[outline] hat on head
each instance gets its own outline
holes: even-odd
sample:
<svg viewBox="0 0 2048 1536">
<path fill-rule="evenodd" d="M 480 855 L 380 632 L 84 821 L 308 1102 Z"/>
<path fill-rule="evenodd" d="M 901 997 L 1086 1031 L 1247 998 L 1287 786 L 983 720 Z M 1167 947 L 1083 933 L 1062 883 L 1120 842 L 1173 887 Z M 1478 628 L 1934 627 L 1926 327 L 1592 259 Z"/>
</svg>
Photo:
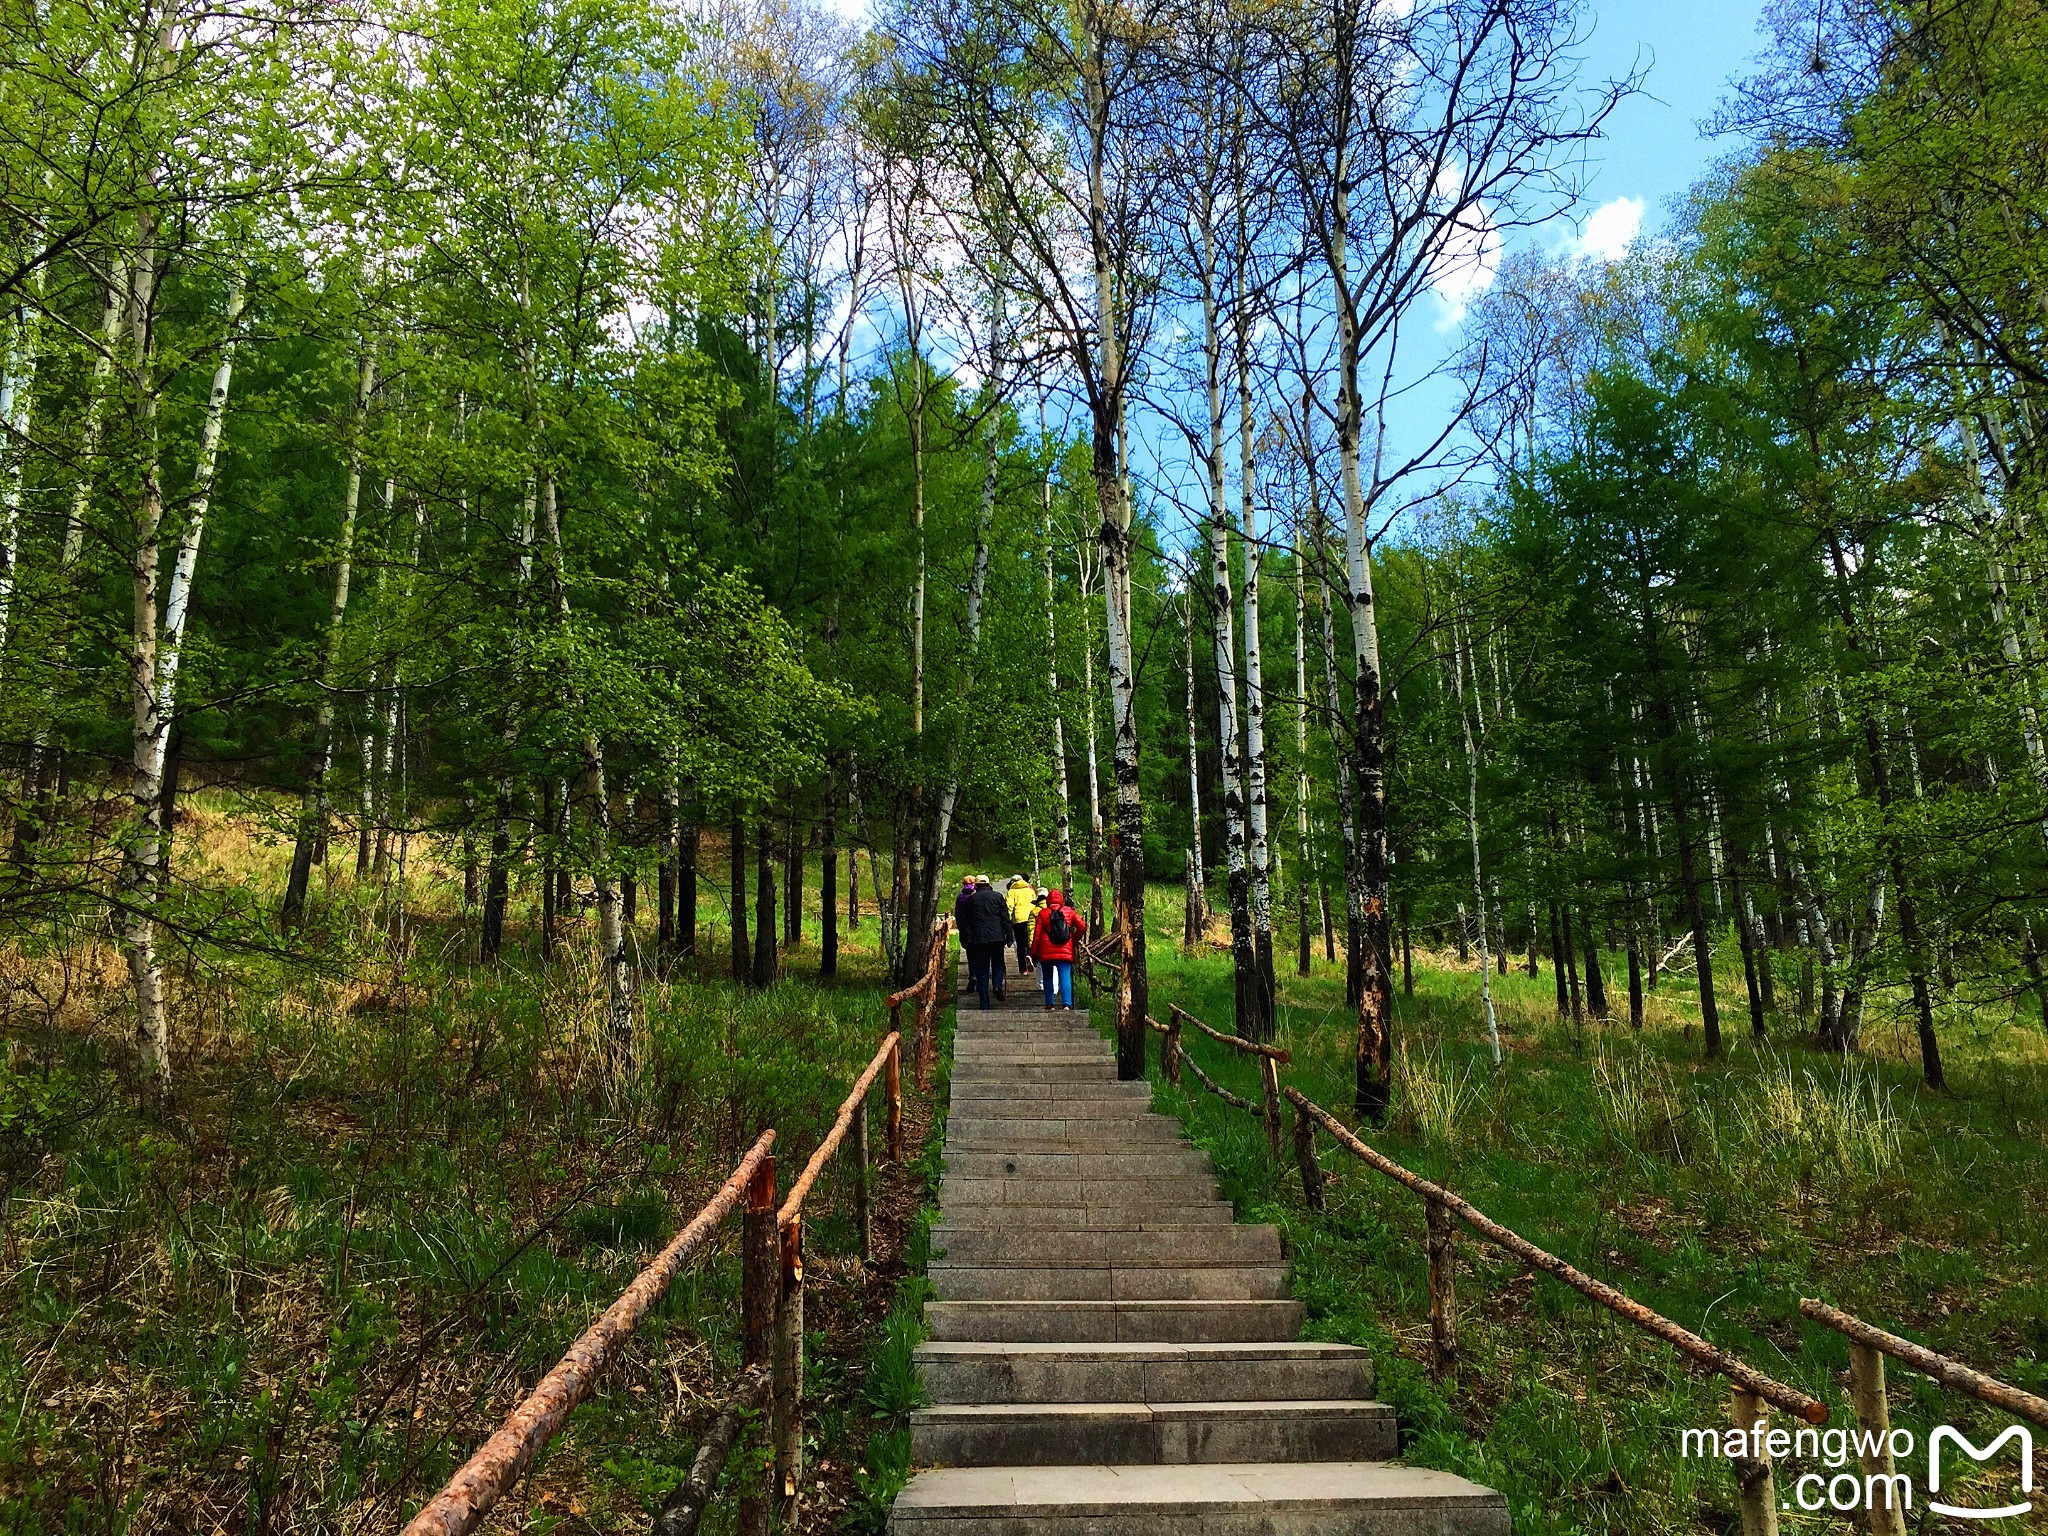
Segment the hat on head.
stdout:
<svg viewBox="0 0 2048 1536">
<path fill-rule="evenodd" d="M 985 874 L 974 876 L 974 883 L 978 886 L 987 886 L 992 884 L 989 876 Z"/>
</svg>

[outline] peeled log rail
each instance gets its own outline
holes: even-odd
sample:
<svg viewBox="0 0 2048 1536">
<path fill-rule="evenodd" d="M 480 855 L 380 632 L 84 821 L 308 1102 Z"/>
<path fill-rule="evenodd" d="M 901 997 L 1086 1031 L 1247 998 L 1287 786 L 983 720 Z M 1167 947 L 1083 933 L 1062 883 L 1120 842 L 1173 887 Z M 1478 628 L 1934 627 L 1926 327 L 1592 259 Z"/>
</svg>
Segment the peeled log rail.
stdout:
<svg viewBox="0 0 2048 1536">
<path fill-rule="evenodd" d="M 875 1055 L 840 1107 L 832 1126 L 815 1151 L 786 1198 L 778 1215 L 778 1223 L 786 1228 L 799 1220 L 805 1198 L 824 1165 L 839 1148 L 860 1106 L 900 1045 L 900 1034 L 892 1032 L 881 1043 Z"/>
<path fill-rule="evenodd" d="M 1963 1392 L 2008 1413 L 2048 1427 L 2048 1400 L 1992 1378 L 1917 1344 L 1879 1328 L 1819 1300 L 1802 1298 L 1799 1304 L 1802 1314 L 1844 1334 L 1851 1340 L 1888 1354 L 1944 1385 Z"/>
<path fill-rule="evenodd" d="M 1182 1023 L 1194 1026 L 1197 1030 L 1222 1043 L 1230 1046 L 1242 1053 L 1265 1057 L 1283 1065 L 1291 1063 L 1291 1053 L 1283 1048 L 1251 1041 L 1213 1028 L 1176 1005 L 1170 1005 L 1170 1013 Z"/>
<path fill-rule="evenodd" d="M 917 1022 L 912 1053 L 914 1070 L 920 1088 L 928 1086 L 936 1035 L 930 1024 L 938 1009 L 941 975 L 947 955 L 946 940 L 954 926 L 950 916 L 936 924 L 924 973 L 915 983 L 885 998 L 885 1005 L 890 1015 L 892 1029 L 902 1034 L 900 1007 L 906 1001 L 915 1000 L 917 1004 Z"/>
<path fill-rule="evenodd" d="M 1168 1081 L 1179 1087 L 1181 1066 L 1185 1065 L 1207 1089 L 1228 1104 L 1261 1115 L 1270 1151 L 1276 1158 L 1280 1153 L 1279 1095 L 1278 1066 L 1292 1059 L 1285 1049 L 1251 1042 L 1213 1029 L 1178 1006 L 1170 1006 L 1171 1024 L 1163 1024 L 1147 1015 L 1146 1026 L 1166 1036 L 1161 1062 Z M 1180 1027 L 1186 1022 L 1211 1037 L 1259 1060 L 1263 1103 L 1255 1103 L 1221 1087 L 1188 1056 L 1180 1044 Z"/>
<path fill-rule="evenodd" d="M 1179 1063 L 1193 1073 L 1205 1088 L 1220 1099 L 1233 1106 L 1254 1113 L 1261 1113 L 1261 1106 L 1222 1087 L 1207 1075 L 1195 1061 L 1183 1054 Z"/>
<path fill-rule="evenodd" d="M 686 1260 L 696 1253 L 739 1204 L 756 1170 L 770 1154 L 776 1132 L 763 1131 L 720 1190 L 641 1273 L 620 1297 L 574 1344 L 505 1422 L 406 1527 L 405 1536 L 467 1536 L 520 1477 L 571 1412 L 590 1396 L 602 1374 L 651 1308 L 661 1299 Z"/>
<path fill-rule="evenodd" d="M 1726 1377 L 1739 1388 L 1810 1423 L 1821 1424 L 1829 1418 L 1826 1405 L 1799 1390 L 1768 1377 L 1691 1332 L 1500 1225 L 1454 1193 L 1414 1173 L 1365 1144 L 1343 1124 L 1290 1085 L 1283 1090 L 1287 1098 L 1362 1161 L 1429 1201 L 1437 1201 L 1484 1237 Z"/>
</svg>

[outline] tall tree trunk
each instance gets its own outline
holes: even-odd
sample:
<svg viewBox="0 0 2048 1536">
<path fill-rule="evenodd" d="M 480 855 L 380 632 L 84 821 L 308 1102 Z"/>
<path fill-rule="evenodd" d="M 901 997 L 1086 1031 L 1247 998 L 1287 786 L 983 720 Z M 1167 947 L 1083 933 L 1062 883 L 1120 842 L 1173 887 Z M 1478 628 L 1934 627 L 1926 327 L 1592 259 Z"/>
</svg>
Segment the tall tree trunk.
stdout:
<svg viewBox="0 0 2048 1536">
<path fill-rule="evenodd" d="M 21 543 L 20 511 L 31 425 L 31 407 L 38 360 L 41 316 L 39 310 L 44 284 L 43 269 L 39 267 L 30 281 L 29 301 L 21 306 L 15 318 L 7 356 L 0 364 L 0 665 L 4 665 L 15 592 L 18 584 Z"/>
<path fill-rule="evenodd" d="M 733 980 L 743 984 L 751 980 L 752 970 L 747 934 L 746 825 L 741 807 L 736 801 L 732 810 L 729 831 L 730 872 L 729 913 L 732 946 L 731 969 Z"/>
<path fill-rule="evenodd" d="M 1375 1126 L 1384 1122 L 1390 1103 L 1393 1030 L 1388 882 L 1390 866 L 1385 773 L 1386 724 L 1375 601 L 1370 564 L 1369 512 L 1362 472 L 1361 338 L 1348 275 L 1349 178 L 1345 150 L 1340 148 L 1334 185 L 1333 228 L 1325 251 L 1337 297 L 1339 398 L 1337 436 L 1343 484 L 1348 590 L 1355 668 L 1351 751 L 1355 829 L 1349 888 L 1355 892 L 1359 973 L 1354 1107 L 1360 1118 Z"/>
<path fill-rule="evenodd" d="M 1246 806 L 1251 921 L 1254 950 L 1252 1013 L 1241 1029 L 1251 1040 L 1268 1041 L 1274 1036 L 1277 986 L 1273 950 L 1273 852 L 1269 838 L 1269 777 L 1266 745 L 1260 598 L 1262 557 L 1256 469 L 1257 432 L 1251 384 L 1251 319 L 1245 279 L 1248 245 L 1244 223 L 1244 201 L 1241 183 L 1235 200 L 1238 223 L 1237 259 L 1234 265 L 1234 358 L 1238 392 L 1245 718 Z"/>
<path fill-rule="evenodd" d="M 680 822 L 678 790 L 674 779 L 667 779 L 662 786 L 660 800 L 661 827 L 658 850 L 657 885 L 657 950 L 664 975 L 669 960 L 680 948 L 677 932 L 677 905 L 680 852 Z"/>
<path fill-rule="evenodd" d="M 1603 1023 L 1610 1019 L 1604 979 L 1601 968 L 1597 927 L 1589 913 L 1581 912 L 1587 1006 L 1592 1017 Z"/>
<path fill-rule="evenodd" d="M 836 975 L 839 943 L 838 935 L 837 888 L 838 859 L 836 809 L 836 784 L 829 764 L 821 791 L 821 817 L 820 956 L 819 977 L 828 979 Z"/>
<path fill-rule="evenodd" d="M 1204 458 L 1209 500 L 1208 526 L 1214 659 L 1218 691 L 1218 736 L 1222 767 L 1222 795 L 1233 964 L 1235 1028 L 1243 1037 L 1260 1040 L 1261 990 L 1252 907 L 1252 875 L 1240 725 L 1235 612 L 1230 553 L 1231 517 L 1226 491 L 1224 461 L 1223 348 L 1215 283 L 1216 261 L 1213 234 L 1204 204 L 1197 212 L 1203 269 L 1201 274 L 1208 427 Z"/>
<path fill-rule="evenodd" d="M 1207 909 L 1202 841 L 1202 809 L 1196 704 L 1196 678 L 1193 591 L 1191 585 L 1184 595 L 1186 734 L 1190 804 L 1190 844 L 1188 853 L 1185 900 L 1186 910 L 1187 944 L 1191 946 L 1200 940 L 1206 924 Z"/>
<path fill-rule="evenodd" d="M 755 911 L 755 940 L 751 981 L 755 988 L 766 988 L 774 983 L 777 972 L 774 849 L 773 819 L 764 812 L 757 820 Z"/>
<path fill-rule="evenodd" d="M 1458 642 L 1458 632 L 1454 627 L 1452 659 L 1456 677 L 1455 696 L 1459 710 L 1467 770 L 1467 798 L 1466 811 L 1475 908 L 1479 916 L 1478 943 L 1480 991 L 1493 1065 L 1500 1065 L 1501 1053 L 1498 1024 L 1493 1004 L 1478 805 L 1480 752 L 1473 725 L 1473 714 L 1477 708 L 1478 675 L 1474 658 L 1472 677 L 1475 709 L 1468 712 L 1465 682 L 1465 650 Z"/>
<path fill-rule="evenodd" d="M 1712 944 L 1698 878 L 1696 853 L 1684 784 L 1675 785 L 1670 805 L 1673 829 L 1679 852 L 1681 897 L 1691 933 L 1697 968 L 1705 1054 L 1709 1060 L 1721 1055 L 1721 1036 L 1712 967 Z"/>
<path fill-rule="evenodd" d="M 1060 697 L 1056 613 L 1056 581 L 1050 469 L 1041 480 L 1041 525 L 1047 677 L 1047 704 L 1051 715 L 1052 739 L 1052 759 L 1054 767 L 1056 831 L 1061 887 L 1071 897 L 1073 889 L 1073 860 L 1070 799 L 1063 716 Z M 1040 438 L 1047 438 L 1043 400 L 1040 404 Z"/>
<path fill-rule="evenodd" d="M 1567 990 L 1567 967 L 1565 961 L 1566 944 L 1559 904 L 1553 896 L 1549 903 L 1550 931 L 1550 945 L 1557 1015 L 1560 1020 L 1570 1017 L 1575 1010 L 1574 995 Z"/>
<path fill-rule="evenodd" d="M 1087 873 L 1091 883 L 1089 926 L 1092 933 L 1101 933 L 1103 920 L 1102 882 L 1104 829 L 1101 802 L 1097 746 L 1097 718 L 1092 659 L 1092 632 L 1084 628 L 1083 647 L 1083 673 L 1089 805 L 1089 825 L 1086 852 Z M 1089 585 L 1084 572 L 1082 585 L 1085 594 Z M 1070 901 L 1074 895 L 1070 887 L 1067 893 Z"/>
<path fill-rule="evenodd" d="M 133 602 L 129 675 L 133 720 L 131 767 L 131 819 L 118 888 L 119 929 L 136 998 L 138 1056 L 143 1077 L 158 1093 L 170 1090 L 171 1070 L 162 965 L 156 950 L 156 872 L 162 846 L 161 803 L 165 754 L 176 715 L 178 677 L 195 573 L 216 473 L 245 291 L 238 277 L 228 296 L 225 333 L 204 416 L 193 487 L 160 611 L 157 592 L 165 510 L 158 459 L 158 384 L 154 377 L 155 231 L 147 214 L 140 219 L 130 335 L 132 426 L 141 461 L 130 568 Z"/>
<path fill-rule="evenodd" d="M 1760 972 L 1762 961 L 1757 951 L 1756 938 L 1751 920 L 1748 894 L 1731 863 L 1732 886 L 1731 896 L 1734 903 L 1753 1038 L 1759 1042 L 1765 1039 L 1767 1034 L 1765 1008 Z"/>
<path fill-rule="evenodd" d="M 794 811 L 792 802 L 792 811 L 788 822 L 787 855 L 784 868 L 784 893 L 783 938 L 785 946 L 796 946 L 802 942 L 802 933 L 805 845 L 807 838 Z"/>
<path fill-rule="evenodd" d="M 677 865 L 677 954 L 695 958 L 698 951 L 699 913 L 699 862 L 701 827 L 695 811 L 683 825 L 678 840 Z"/>
<path fill-rule="evenodd" d="M 631 1070 L 634 1061 L 635 979 L 628 947 L 628 929 L 621 892 L 613 867 L 613 831 L 602 740 L 593 732 L 585 734 L 581 745 L 594 835 L 593 873 L 596 892 L 599 944 L 607 991 L 607 1049 L 613 1071 L 622 1074 Z"/>
<path fill-rule="evenodd" d="M 1312 851 L 1310 810 L 1311 788 L 1308 765 L 1308 718 L 1307 635 L 1309 616 L 1304 550 L 1298 508 L 1293 537 L 1295 617 L 1294 648 L 1294 699 L 1296 763 L 1295 786 L 1296 811 L 1298 939 L 1297 974 L 1304 976 L 1311 974 L 1313 958 L 1310 901 L 1311 873 L 1317 861 Z"/>
</svg>

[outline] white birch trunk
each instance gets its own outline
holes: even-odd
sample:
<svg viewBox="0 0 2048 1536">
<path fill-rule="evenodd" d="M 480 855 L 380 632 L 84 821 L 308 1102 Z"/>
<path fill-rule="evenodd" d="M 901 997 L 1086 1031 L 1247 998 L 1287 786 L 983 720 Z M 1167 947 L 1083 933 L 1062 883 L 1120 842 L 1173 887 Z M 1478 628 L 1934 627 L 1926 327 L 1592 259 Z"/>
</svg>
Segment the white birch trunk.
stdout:
<svg viewBox="0 0 2048 1536">
<path fill-rule="evenodd" d="M 1188 905 L 1197 923 L 1203 921 L 1207 911 L 1201 831 L 1201 801 L 1196 713 L 1196 677 L 1192 587 L 1184 595 L 1184 618 L 1187 746 L 1190 795 L 1191 834 Z"/>
<path fill-rule="evenodd" d="M 1459 711 L 1467 771 L 1466 814 L 1470 849 L 1475 910 L 1478 914 L 1477 939 L 1481 1001 L 1488 1032 L 1492 1064 L 1498 1068 L 1501 1060 L 1500 1038 L 1490 985 L 1491 968 L 1486 895 L 1482 865 L 1480 827 L 1478 810 L 1479 746 L 1474 733 L 1472 710 L 1468 709 L 1465 676 L 1467 649 L 1460 645 L 1454 629 L 1453 654 L 1456 684 L 1455 695 Z M 1475 658 L 1472 682 L 1475 702 L 1479 692 Z"/>
<path fill-rule="evenodd" d="M 1306 556 L 1297 513 L 1293 542 L 1296 614 L 1294 642 L 1294 679 L 1296 770 L 1295 781 L 1298 864 L 1297 889 L 1301 974 L 1308 974 L 1310 967 L 1310 885 L 1315 866 L 1311 853 L 1310 799 L 1311 785 L 1307 758 L 1308 737 L 1307 728 L 1308 711 L 1307 632 L 1309 619 L 1305 564 Z"/>
<path fill-rule="evenodd" d="M 17 318 L 4 368 L 0 368 L 0 666 L 4 666 L 20 557 L 20 509 L 25 472 L 33 391 L 39 350 L 40 324 L 35 302 L 24 306 Z M 39 303 L 43 279 L 39 270 L 33 285 L 33 299 Z"/>
<path fill-rule="evenodd" d="M 1252 917 L 1250 840 L 1244 792 L 1245 778 L 1238 707 L 1239 689 L 1230 550 L 1231 517 L 1225 482 L 1224 455 L 1223 345 L 1216 288 L 1217 262 L 1210 204 L 1204 203 L 1197 213 L 1208 435 L 1204 447 L 1211 590 L 1209 602 L 1214 620 L 1213 651 L 1218 683 L 1218 722 L 1234 978 L 1234 1025 L 1249 1038 L 1260 1039 L 1258 962 Z"/>
<path fill-rule="evenodd" d="M 975 683 L 983 625 L 984 598 L 991 557 L 990 539 L 998 482 L 999 456 L 993 421 L 989 428 L 984 474 L 977 510 L 975 545 L 966 600 L 966 649 L 962 695 L 971 694 Z M 957 734 L 949 752 L 948 770 L 937 808 L 934 843 L 928 859 L 935 906 L 937 881 L 946 859 L 960 786 L 959 761 L 962 744 Z"/>
<path fill-rule="evenodd" d="M 1073 876 L 1070 799 L 1064 735 L 1063 713 L 1060 700 L 1056 613 L 1056 587 L 1050 470 L 1041 485 L 1042 558 L 1044 582 L 1048 702 L 1051 714 L 1054 770 L 1056 777 L 1056 836 L 1063 891 L 1071 892 Z M 1042 399 L 1040 407 L 1041 439 L 1046 434 Z"/>
<path fill-rule="evenodd" d="M 225 333 L 203 420 L 193 488 L 159 612 L 158 593 L 164 507 L 155 447 L 158 391 L 153 376 L 153 234 L 144 225 L 130 325 L 137 433 L 145 448 L 130 574 L 133 594 L 130 671 L 132 705 L 131 820 L 120 883 L 122 939 L 136 996 L 138 1056 L 143 1077 L 160 1092 L 167 1092 L 172 1081 L 162 967 L 155 945 L 156 876 L 162 853 L 161 801 L 165 754 L 175 717 L 177 683 L 195 572 L 214 483 L 245 293 L 239 278 L 228 295 Z"/>
<path fill-rule="evenodd" d="M 1240 240 L 1235 319 L 1239 415 L 1242 578 L 1248 852 L 1251 909 L 1257 986 L 1254 1039 L 1264 1040 L 1272 1035 L 1274 1010 L 1274 970 L 1272 952 L 1272 851 L 1268 834 L 1269 797 L 1260 621 L 1260 576 L 1262 565 L 1256 469 L 1256 432 L 1250 374 L 1249 323 L 1243 272 L 1244 249 Z"/>
</svg>

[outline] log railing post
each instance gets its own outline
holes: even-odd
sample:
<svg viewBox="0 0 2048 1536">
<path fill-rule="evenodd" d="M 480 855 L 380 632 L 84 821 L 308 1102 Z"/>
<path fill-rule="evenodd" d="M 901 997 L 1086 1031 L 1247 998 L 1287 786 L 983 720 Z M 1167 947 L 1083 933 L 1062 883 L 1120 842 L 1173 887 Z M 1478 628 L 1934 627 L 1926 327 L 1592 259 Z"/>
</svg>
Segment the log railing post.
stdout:
<svg viewBox="0 0 2048 1536">
<path fill-rule="evenodd" d="M 780 1497 L 779 1529 L 794 1530 L 802 1462 L 804 1375 L 804 1282 L 802 1217 L 798 1215 L 780 1228 L 777 1276 L 779 1303 L 775 1322 L 773 1365 L 774 1482 Z"/>
<path fill-rule="evenodd" d="M 859 1256 L 863 1264 L 873 1263 L 873 1244 L 870 1181 L 870 1162 L 867 1097 L 865 1093 L 854 1109 L 849 1135 L 852 1143 L 851 1152 L 854 1164 L 854 1210 Z"/>
<path fill-rule="evenodd" d="M 1177 1013 L 1169 1013 L 1162 1055 L 1162 1070 L 1167 1080 L 1176 1087 L 1181 1086 L 1181 1047 L 1180 1043 L 1181 1023 Z"/>
<path fill-rule="evenodd" d="M 1425 1206 L 1428 1270 L 1428 1297 L 1432 1351 L 1432 1370 L 1440 1376 L 1455 1368 L 1458 1351 L 1455 1308 L 1455 1223 L 1449 1207 L 1440 1199 L 1426 1197 Z"/>
<path fill-rule="evenodd" d="M 899 1031 L 898 1042 L 891 1050 L 887 1062 L 885 1080 L 886 1104 L 886 1150 L 889 1161 L 895 1165 L 900 1165 L 903 1157 L 903 1106 L 901 1072 L 902 1047 Z"/>
<path fill-rule="evenodd" d="M 764 1158 L 747 1190 L 743 1220 L 742 1321 L 743 1325 L 742 1368 L 771 1367 L 780 1286 L 774 1162 L 772 1157 Z M 737 1527 L 739 1536 L 769 1536 L 772 1470 L 765 1469 L 760 1477 L 740 1484 Z M 775 1415 L 777 1391 L 771 1383 L 766 1402 L 771 1423 Z"/>
<path fill-rule="evenodd" d="M 1261 1054 L 1258 1058 L 1263 1094 L 1262 1117 L 1271 1156 L 1277 1159 L 1281 1152 L 1280 1097 L 1278 1075 L 1278 1064 L 1273 1057 Z"/>
<path fill-rule="evenodd" d="M 1870 1490 L 1864 1513 L 1872 1536 L 1905 1536 L 1904 1504 L 1889 1443 L 1890 1426 L 1883 1353 L 1871 1344 L 1850 1340 L 1850 1393 L 1859 1431 L 1856 1442 L 1866 1490 Z M 1877 1502 L 1877 1489 L 1883 1492 L 1882 1507 Z"/>
<path fill-rule="evenodd" d="M 1305 1206 L 1312 1211 L 1322 1211 L 1325 1207 L 1325 1179 L 1316 1154 L 1313 1121 L 1296 1105 L 1293 1133 L 1294 1151 L 1302 1183 Z"/>
<path fill-rule="evenodd" d="M 1775 1490 L 1772 1460 L 1768 1442 L 1770 1406 L 1760 1397 L 1738 1385 L 1731 1388 L 1730 1407 L 1731 1420 L 1738 1433 L 1746 1439 L 1753 1454 L 1733 1458 L 1733 1467 L 1736 1475 L 1743 1536 L 1779 1536 L 1779 1508 Z"/>
</svg>

